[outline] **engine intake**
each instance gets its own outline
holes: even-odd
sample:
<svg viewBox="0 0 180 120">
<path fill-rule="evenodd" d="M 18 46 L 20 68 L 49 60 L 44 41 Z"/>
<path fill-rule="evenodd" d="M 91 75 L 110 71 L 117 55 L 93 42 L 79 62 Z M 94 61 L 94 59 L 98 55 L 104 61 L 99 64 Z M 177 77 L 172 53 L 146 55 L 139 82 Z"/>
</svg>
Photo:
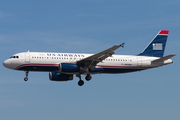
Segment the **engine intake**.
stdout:
<svg viewBox="0 0 180 120">
<path fill-rule="evenodd" d="M 65 74 L 53 72 L 49 72 L 49 79 L 52 81 L 66 81 L 73 80 L 73 74 Z"/>
</svg>

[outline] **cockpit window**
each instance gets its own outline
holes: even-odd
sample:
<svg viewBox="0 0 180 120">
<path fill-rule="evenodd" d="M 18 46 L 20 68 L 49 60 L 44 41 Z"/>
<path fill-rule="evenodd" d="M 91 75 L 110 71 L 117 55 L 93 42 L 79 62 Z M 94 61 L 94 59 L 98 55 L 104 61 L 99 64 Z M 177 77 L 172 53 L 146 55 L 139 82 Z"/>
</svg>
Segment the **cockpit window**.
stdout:
<svg viewBox="0 0 180 120">
<path fill-rule="evenodd" d="M 12 56 L 9 58 L 19 58 L 19 56 Z"/>
</svg>

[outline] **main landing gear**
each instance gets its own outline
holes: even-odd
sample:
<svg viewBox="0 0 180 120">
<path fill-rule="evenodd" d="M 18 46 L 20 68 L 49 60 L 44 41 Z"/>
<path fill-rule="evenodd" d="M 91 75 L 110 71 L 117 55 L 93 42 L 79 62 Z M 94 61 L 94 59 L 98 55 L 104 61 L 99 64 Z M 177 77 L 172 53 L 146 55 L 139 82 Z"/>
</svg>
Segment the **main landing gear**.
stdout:
<svg viewBox="0 0 180 120">
<path fill-rule="evenodd" d="M 24 81 L 27 81 L 28 79 L 28 75 L 29 71 L 25 71 L 26 75 L 25 73 L 26 77 L 25 76 Z"/>
<path fill-rule="evenodd" d="M 91 80 L 92 78 L 93 77 L 89 74 L 87 74 L 85 78 L 87 81 Z"/>
<path fill-rule="evenodd" d="M 76 76 L 79 77 L 78 85 L 80 86 L 84 85 L 84 82 L 81 78 L 81 74 L 77 74 Z M 85 78 L 87 81 L 91 80 L 92 78 L 93 77 L 89 74 L 87 74 Z"/>
<path fill-rule="evenodd" d="M 81 86 L 85 83 L 84 82 L 81 78 L 81 74 L 77 74 L 76 76 L 80 78 L 79 79 L 78 85 Z"/>
</svg>

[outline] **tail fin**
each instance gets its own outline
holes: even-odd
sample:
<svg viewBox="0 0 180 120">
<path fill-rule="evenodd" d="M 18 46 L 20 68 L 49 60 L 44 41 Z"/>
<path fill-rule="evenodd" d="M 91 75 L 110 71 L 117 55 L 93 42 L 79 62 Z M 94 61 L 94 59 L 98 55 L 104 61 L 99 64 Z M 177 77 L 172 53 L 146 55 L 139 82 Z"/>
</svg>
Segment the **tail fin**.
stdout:
<svg viewBox="0 0 180 120">
<path fill-rule="evenodd" d="M 169 31 L 167 30 L 161 30 L 155 37 L 148 45 L 143 51 L 143 52 L 138 55 L 141 56 L 148 56 L 159 57 L 163 57 L 165 48 L 168 35 Z"/>
</svg>

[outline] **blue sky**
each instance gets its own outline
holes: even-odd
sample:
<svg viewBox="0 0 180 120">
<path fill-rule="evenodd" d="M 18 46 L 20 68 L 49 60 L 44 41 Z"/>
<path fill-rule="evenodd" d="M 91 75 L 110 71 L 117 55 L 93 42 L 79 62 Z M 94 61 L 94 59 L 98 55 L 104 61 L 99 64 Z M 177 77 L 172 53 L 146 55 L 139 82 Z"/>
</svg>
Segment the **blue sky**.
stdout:
<svg viewBox="0 0 180 120">
<path fill-rule="evenodd" d="M 24 82 L 25 73 L 20 71 L 15 71 L 4 68 L 1 64 L 0 71 L 1 75 L 0 82 L 0 119 L 5 120 L 33 120 L 37 120 L 41 119 L 46 120 L 70 120 L 74 119 L 83 120 L 101 119 L 106 120 L 112 119 L 133 120 L 157 120 L 161 119 L 166 120 L 178 120 L 180 117 L 180 96 L 179 91 L 180 91 L 179 56 L 179 46 L 180 18 L 179 11 L 180 1 L 176 0 L 153 0 L 149 1 L 139 0 L 129 0 L 123 1 L 115 0 L 111 1 L 105 0 L 70 0 L 66 1 L 54 0 L 49 1 L 37 0 L 7 0 L 0 3 L 0 49 L 1 55 L 0 59 L 1 63 L 15 53 L 24 52 L 29 50 L 33 52 L 61 52 L 96 53 L 116 44 L 126 43 L 124 48 L 120 48 L 116 50 L 116 54 L 124 54 L 135 55 L 141 52 L 157 33 L 163 29 L 170 31 L 166 48 L 165 55 L 174 54 L 178 54 L 173 59 L 173 64 L 145 71 L 125 74 L 112 75 L 108 74 L 97 75 L 93 75 L 93 79 L 81 87 L 77 86 L 78 78 L 68 82 L 51 82 L 48 77 L 48 73 L 34 72 L 30 72 L 28 82 Z"/>
</svg>

